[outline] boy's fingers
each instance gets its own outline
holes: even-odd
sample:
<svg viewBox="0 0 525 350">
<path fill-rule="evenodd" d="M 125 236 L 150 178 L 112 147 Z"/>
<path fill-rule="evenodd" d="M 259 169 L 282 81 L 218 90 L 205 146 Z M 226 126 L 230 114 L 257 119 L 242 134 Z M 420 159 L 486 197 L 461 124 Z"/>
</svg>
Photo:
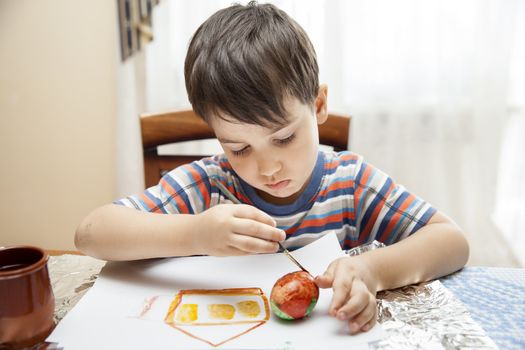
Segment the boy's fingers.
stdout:
<svg viewBox="0 0 525 350">
<path fill-rule="evenodd" d="M 334 292 L 331 303 L 329 309 L 329 313 L 331 316 L 342 315 L 339 317 L 346 319 L 346 315 L 342 314 L 343 313 L 338 312 L 339 308 L 343 305 L 348 297 L 349 293 L 349 291 L 342 289 L 335 289 L 334 287 Z"/>
<path fill-rule="evenodd" d="M 233 227 L 233 231 L 238 234 L 250 236 L 265 240 L 277 242 L 282 241 L 287 237 L 283 230 L 277 228 L 251 219 L 239 218 L 235 220 Z"/>
<path fill-rule="evenodd" d="M 375 309 L 375 305 L 369 304 L 360 314 L 349 322 L 349 329 L 352 334 L 357 333 L 360 331 L 365 331 L 369 330 L 371 326 L 375 323 L 376 314 Z"/>
<path fill-rule="evenodd" d="M 252 206 L 244 204 L 239 204 L 234 206 L 234 216 L 238 218 L 242 218 L 251 219 L 270 226 L 275 227 L 276 223 L 274 219 L 269 215 L 262 211 Z"/>
<path fill-rule="evenodd" d="M 225 253 L 218 256 L 242 256 L 251 254 L 245 251 L 244 251 L 232 246 L 229 246 L 225 251 Z"/>
<path fill-rule="evenodd" d="M 332 278 L 328 276 L 325 274 L 321 275 L 319 275 L 315 277 L 314 281 L 319 288 L 331 288 L 332 286 Z"/>
<path fill-rule="evenodd" d="M 340 317 L 344 319 L 348 318 L 348 316 L 344 314 L 339 314 L 339 309 L 345 305 L 350 296 L 351 289 L 352 283 L 352 279 L 335 279 L 332 285 L 333 291 L 333 295 L 331 303 L 329 309 L 329 315 Z"/>
<path fill-rule="evenodd" d="M 374 314 L 374 317 L 361 328 L 361 331 L 366 332 L 371 329 L 375 325 L 377 321 L 377 318 Z"/>
<path fill-rule="evenodd" d="M 335 261 L 330 264 L 325 272 L 321 275 L 319 275 L 315 277 L 314 282 L 321 288 L 331 288 L 333 283 L 334 278 L 334 274 L 335 268 L 337 261 Z"/>
<path fill-rule="evenodd" d="M 278 251 L 279 247 L 277 243 L 248 236 L 244 235 L 235 235 L 232 239 L 231 246 L 245 252 L 252 253 L 274 253 Z"/>
<path fill-rule="evenodd" d="M 337 317 L 342 320 L 354 318 L 368 306 L 369 302 L 369 295 L 366 290 L 362 289 L 361 285 L 356 283 L 351 287 L 353 287 L 350 298 L 339 308 L 337 313 Z M 340 315 L 344 315 L 346 317 L 340 317 Z"/>
<path fill-rule="evenodd" d="M 357 316 L 350 320 L 349 325 L 350 331 L 354 333 L 359 331 L 368 323 L 374 318 L 376 314 L 375 309 L 375 303 L 369 303 Z"/>
</svg>

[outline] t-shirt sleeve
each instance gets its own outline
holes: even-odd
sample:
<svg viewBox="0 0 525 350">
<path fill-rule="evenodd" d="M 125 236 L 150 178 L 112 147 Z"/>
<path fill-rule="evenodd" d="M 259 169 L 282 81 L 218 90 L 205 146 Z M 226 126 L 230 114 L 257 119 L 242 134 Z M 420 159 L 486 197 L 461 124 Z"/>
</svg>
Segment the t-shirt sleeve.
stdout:
<svg viewBox="0 0 525 350">
<path fill-rule="evenodd" d="M 193 214 L 201 212 L 210 207 L 212 189 L 210 185 L 209 177 L 206 171 L 206 164 L 202 161 L 197 161 L 179 167 L 164 175 L 156 186 L 151 187 L 139 194 L 125 197 L 113 203 L 140 210 L 149 212 L 169 214 Z"/>
<path fill-rule="evenodd" d="M 401 185 L 396 184 L 391 177 L 361 159 L 360 163 L 356 168 L 356 174 L 354 184 L 354 206 L 356 229 L 359 234 L 359 243 L 365 243 L 377 240 L 386 244 L 390 244 L 400 241 L 415 232 L 427 223 L 437 210 L 424 200 L 411 193 Z"/>
</svg>

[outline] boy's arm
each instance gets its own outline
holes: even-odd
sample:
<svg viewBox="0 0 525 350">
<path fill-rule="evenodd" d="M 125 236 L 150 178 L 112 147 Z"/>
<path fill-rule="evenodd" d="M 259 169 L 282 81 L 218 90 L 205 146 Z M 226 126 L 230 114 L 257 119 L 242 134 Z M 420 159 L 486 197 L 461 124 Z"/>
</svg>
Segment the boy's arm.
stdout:
<svg viewBox="0 0 525 350">
<path fill-rule="evenodd" d="M 383 248 L 370 251 L 357 257 L 369 267 L 376 280 L 377 291 L 396 288 L 415 283 L 431 280 L 451 273 L 463 267 L 467 262 L 469 255 L 468 243 L 459 227 L 450 219 L 438 211 L 432 217 L 427 224 L 408 237 L 392 245 Z"/>
<path fill-rule="evenodd" d="M 191 235 L 191 229 L 194 219 L 192 215 L 169 215 L 146 212 L 114 204 L 108 204 L 93 210 L 82 222 L 76 230 L 75 239 L 75 244 L 77 248 L 86 254 L 104 260 L 132 260 L 148 258 L 174 256 L 184 256 L 197 254 Z M 175 231 L 179 234 L 169 234 Z"/>
<path fill-rule="evenodd" d="M 468 259 L 469 251 L 468 244 L 461 231 L 451 220 L 438 212 L 430 219 L 428 223 L 413 234 L 401 241 L 389 246 L 367 252 L 358 256 L 340 258 L 332 262 L 324 274 L 316 277 L 316 282 L 320 288 L 333 288 L 333 295 L 329 310 L 330 315 L 348 322 L 350 333 L 370 330 L 376 322 L 377 309 L 375 295 L 380 290 L 391 289 L 440 277 L 453 272 L 463 267 Z"/>
<path fill-rule="evenodd" d="M 198 214 L 163 214 L 146 212 L 114 204 L 108 204 L 95 210 L 84 219 L 77 229 L 75 237 L 75 243 L 77 248 L 88 255 L 105 260 L 131 260 L 172 256 L 205 255 L 240 255 L 252 253 L 275 253 L 278 249 L 277 241 L 285 240 L 285 233 L 276 227 L 275 221 L 268 215 L 252 206 L 227 204 L 218 205 Z"/>
</svg>

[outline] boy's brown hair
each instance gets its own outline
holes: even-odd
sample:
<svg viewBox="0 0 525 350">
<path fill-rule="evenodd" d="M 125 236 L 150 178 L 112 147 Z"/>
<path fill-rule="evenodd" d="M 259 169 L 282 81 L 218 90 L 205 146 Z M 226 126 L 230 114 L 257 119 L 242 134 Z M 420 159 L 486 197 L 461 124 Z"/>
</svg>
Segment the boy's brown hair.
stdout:
<svg viewBox="0 0 525 350">
<path fill-rule="evenodd" d="M 295 98 L 305 104 L 313 104 L 317 95 L 319 86 L 317 61 L 315 51 L 307 35 L 301 27 L 283 11 L 271 4 L 259 4 L 252 1 L 245 6 L 236 4 L 215 13 L 202 24 L 195 33 L 190 43 L 185 62 L 185 80 L 189 99 L 195 112 L 208 122 L 212 116 L 233 118 L 240 122 L 265 126 L 282 125 L 286 124 L 286 112 L 283 102 L 289 97 Z"/>
</svg>

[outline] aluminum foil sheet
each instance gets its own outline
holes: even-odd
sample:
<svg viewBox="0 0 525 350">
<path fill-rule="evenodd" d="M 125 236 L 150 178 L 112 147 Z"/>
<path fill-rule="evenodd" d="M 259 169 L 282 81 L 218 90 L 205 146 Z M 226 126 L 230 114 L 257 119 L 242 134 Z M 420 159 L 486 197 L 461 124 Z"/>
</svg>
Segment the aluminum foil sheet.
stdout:
<svg viewBox="0 0 525 350">
<path fill-rule="evenodd" d="M 398 289 L 380 292 L 377 296 L 378 304 L 378 321 L 387 332 L 388 337 L 379 342 L 369 344 L 369 349 L 497 349 L 496 344 L 488 337 L 480 326 L 471 317 L 465 306 L 439 281 L 435 281 L 402 287 Z M 347 255 L 354 256 L 372 250 L 384 247 L 383 243 L 375 241 L 346 251 Z"/>
<path fill-rule="evenodd" d="M 387 332 L 388 337 L 377 343 L 368 345 L 370 349 L 498 349 L 495 343 L 488 337 L 480 326 L 471 317 L 465 306 L 445 287 L 438 280 L 433 282 L 407 286 L 399 289 L 378 293 L 378 321 Z"/>
<path fill-rule="evenodd" d="M 98 260 L 87 256 L 69 255 L 63 255 L 59 256 L 50 256 L 48 262 L 48 267 L 55 300 L 55 311 L 54 320 L 57 324 L 67 313 L 82 297 L 90 287 L 92 287 L 102 268 L 105 264 L 105 261 Z"/>
<path fill-rule="evenodd" d="M 386 331 L 387 337 L 379 342 L 369 344 L 369 349 L 497 349 L 496 345 L 470 316 L 465 306 L 445 287 L 438 280 L 378 293 L 378 321 Z M 56 298 L 55 321 L 59 322 L 94 283 L 105 262 L 85 256 L 64 255 L 50 257 L 48 264 L 54 293 Z M 347 252 L 350 255 L 357 255 L 366 251 L 379 248 L 383 244 L 375 241 L 367 245 L 355 248 Z"/>
<path fill-rule="evenodd" d="M 345 251 L 346 254 L 350 256 L 355 256 L 366 252 L 372 250 L 383 247 L 385 247 L 385 244 L 376 240 L 375 240 L 370 243 L 358 246 L 351 249 Z"/>
</svg>

